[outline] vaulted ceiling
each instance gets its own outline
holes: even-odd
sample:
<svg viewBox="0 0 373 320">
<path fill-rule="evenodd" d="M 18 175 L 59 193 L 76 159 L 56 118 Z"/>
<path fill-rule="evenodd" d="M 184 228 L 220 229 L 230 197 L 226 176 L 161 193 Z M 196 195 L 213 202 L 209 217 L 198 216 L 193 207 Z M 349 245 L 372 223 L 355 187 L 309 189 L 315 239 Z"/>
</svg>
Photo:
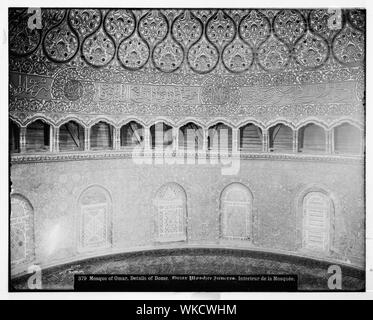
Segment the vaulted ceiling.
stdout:
<svg viewBox="0 0 373 320">
<path fill-rule="evenodd" d="M 281 106 L 329 103 L 349 103 L 327 113 L 351 113 L 362 100 L 364 93 L 365 45 L 365 10 L 344 10 L 340 13 L 324 9 L 278 10 L 254 9 L 210 10 L 176 9 L 138 10 L 114 9 L 41 9 L 42 27 L 31 30 L 28 26 L 31 14 L 25 9 L 9 9 L 10 90 L 10 111 L 26 118 L 28 112 L 83 113 L 133 114 L 143 112 L 137 106 L 149 106 L 145 114 L 181 114 L 193 116 L 224 115 L 231 112 L 245 113 L 244 106 Z M 278 116 L 278 108 L 271 113 L 268 107 L 268 119 Z M 179 106 L 177 110 L 166 109 Z M 222 107 L 229 106 L 229 110 Z"/>
</svg>

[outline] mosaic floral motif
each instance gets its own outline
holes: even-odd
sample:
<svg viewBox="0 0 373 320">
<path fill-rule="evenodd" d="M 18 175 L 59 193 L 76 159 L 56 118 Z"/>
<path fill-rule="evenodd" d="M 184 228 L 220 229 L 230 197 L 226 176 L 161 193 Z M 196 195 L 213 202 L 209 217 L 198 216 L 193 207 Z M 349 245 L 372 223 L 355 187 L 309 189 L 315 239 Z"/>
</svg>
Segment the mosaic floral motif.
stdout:
<svg viewBox="0 0 373 320">
<path fill-rule="evenodd" d="M 221 10 L 208 21 L 206 28 L 206 33 L 208 40 L 221 48 L 228 43 L 232 41 L 235 35 L 235 26 L 233 20 Z"/>
<path fill-rule="evenodd" d="M 106 33 L 105 33 L 101 27 L 99 31 L 90 36 L 85 39 L 82 45 L 82 52 L 83 56 L 87 62 L 92 65 L 100 67 L 106 65 L 111 61 L 115 54 L 115 47 L 114 43 Z"/>
<path fill-rule="evenodd" d="M 337 29 L 330 28 L 329 23 L 330 25 L 330 20 L 332 17 L 334 13 L 332 12 L 329 13 L 327 9 L 316 9 L 311 11 L 309 18 L 309 23 L 311 31 L 318 34 L 319 35 L 330 41 L 339 30 Z"/>
<path fill-rule="evenodd" d="M 80 81 L 74 79 L 70 79 L 65 83 L 64 90 L 64 94 L 67 99 L 71 101 L 75 101 L 80 99 L 83 95 L 84 91 L 83 86 Z"/>
<path fill-rule="evenodd" d="M 266 70 L 271 71 L 277 71 L 283 69 L 287 64 L 289 60 L 289 50 L 287 46 L 279 40 L 272 35 L 271 37 L 259 47 L 258 54 L 258 61 L 261 67 Z"/>
<path fill-rule="evenodd" d="M 348 17 L 348 19 L 353 27 L 361 31 L 365 31 L 366 25 L 366 17 L 365 10 L 353 9 L 351 10 L 349 10 L 347 15 Z"/>
<path fill-rule="evenodd" d="M 224 11 L 227 15 L 231 17 L 236 25 L 237 26 L 239 25 L 243 17 L 247 15 L 248 14 L 250 10 L 248 9 L 231 9 L 229 10 L 224 10 Z"/>
<path fill-rule="evenodd" d="M 213 9 L 208 10 L 209 9 L 205 10 L 192 10 L 193 15 L 194 15 L 205 24 L 207 21 L 211 17 L 215 14 L 216 10 L 211 10 Z"/>
<path fill-rule="evenodd" d="M 187 48 L 188 48 L 201 37 L 202 33 L 202 24 L 191 14 L 189 10 L 185 10 L 181 15 L 177 17 L 173 25 L 172 30 L 173 35 L 177 41 Z"/>
<path fill-rule="evenodd" d="M 77 52 L 79 48 L 79 42 L 78 38 L 68 25 L 66 20 L 61 24 L 52 28 L 47 33 L 44 39 L 44 49 L 45 53 L 50 60 L 57 62 L 66 62 L 70 60 L 74 57 Z"/>
<path fill-rule="evenodd" d="M 221 72 L 223 66 L 229 72 L 248 72 L 248 65 L 253 65 L 253 71 L 259 65 L 267 71 L 278 71 L 284 67 L 309 69 L 321 67 L 329 61 L 325 39 L 334 56 L 343 65 L 354 66 L 364 64 L 365 26 L 365 11 L 356 9 L 340 11 L 341 15 L 336 11 L 327 9 L 315 10 L 242 10 L 238 9 L 220 10 L 185 10 L 163 9 L 158 10 L 48 9 L 42 9 L 43 29 L 30 31 L 26 26 L 27 9 L 10 10 L 10 56 L 12 63 L 11 69 L 53 75 L 53 70 L 61 68 L 56 62 L 80 68 L 90 65 L 98 67 L 119 68 L 130 70 L 139 70 L 148 63 L 150 56 L 155 68 L 167 73 L 177 70 L 179 66 L 190 66 L 193 71 L 202 74 L 217 70 Z M 37 50 L 41 41 L 46 61 L 42 61 Z M 293 59 L 289 62 L 289 51 Z M 271 23 L 274 31 L 271 37 Z M 306 18 L 309 24 L 308 31 L 306 25 Z M 115 56 L 117 61 L 110 63 Z M 342 29 L 338 29 L 338 20 Z M 280 46 L 276 49 L 274 43 Z M 82 51 L 82 56 L 76 54 Z M 186 58 L 188 64 L 183 64 Z"/>
<path fill-rule="evenodd" d="M 106 16 L 104 22 L 104 26 L 107 33 L 114 38 L 117 44 L 121 41 L 131 36 L 135 29 L 136 22 L 134 17 L 130 10 L 118 9 L 120 10 L 110 10 Z"/>
<path fill-rule="evenodd" d="M 150 51 L 148 45 L 136 34 L 128 39 L 122 41 L 119 47 L 118 52 L 118 57 L 123 66 L 127 69 L 132 70 L 137 70 L 142 68 L 146 64 L 148 60 L 150 55 Z"/>
<path fill-rule="evenodd" d="M 304 18 L 299 11 L 295 10 L 283 10 L 277 14 L 274 20 L 274 31 L 277 36 L 285 43 L 289 45 L 294 45 L 297 40 L 302 36 L 306 29 L 306 22 Z"/>
<path fill-rule="evenodd" d="M 211 43 L 209 43 L 204 37 L 191 47 L 188 52 L 188 61 L 192 69 L 196 72 L 201 73 L 205 73 L 209 72 L 215 68 L 219 60 L 219 54 L 217 48 Z"/>
<path fill-rule="evenodd" d="M 245 44 L 242 40 L 236 38 L 233 42 L 226 46 L 223 52 L 222 60 L 224 65 L 229 71 L 234 72 L 242 72 L 248 70 L 248 69 L 253 61 L 253 54 L 252 50 L 249 45 Z"/>
<path fill-rule="evenodd" d="M 269 37 L 271 29 L 270 22 L 265 16 L 265 15 L 256 10 L 251 10 L 249 14 L 243 19 L 239 27 L 239 32 L 242 39 L 248 43 L 253 47 L 257 47 L 264 41 Z"/>
<path fill-rule="evenodd" d="M 356 29 L 353 29 L 347 22 L 346 24 L 339 34 L 335 38 L 333 44 L 333 52 L 338 61 L 343 64 L 352 65 L 360 63 L 364 60 L 364 49 L 365 39 L 364 34 Z"/>
<path fill-rule="evenodd" d="M 65 16 L 66 12 L 66 10 L 64 9 L 42 9 L 42 13 L 43 25 L 44 28 L 49 28 L 58 24 L 62 21 Z"/>
<path fill-rule="evenodd" d="M 162 41 L 165 37 L 167 35 L 168 29 L 167 21 L 163 15 L 157 10 L 153 10 L 141 18 L 139 25 L 139 33 L 152 47 L 156 43 Z"/>
<path fill-rule="evenodd" d="M 183 63 L 184 53 L 182 47 L 175 41 L 169 35 L 166 40 L 157 45 L 156 46 L 153 51 L 153 60 L 156 67 L 162 71 L 167 72 L 171 72 L 177 69 Z"/>
<path fill-rule="evenodd" d="M 295 53 L 296 61 L 306 68 L 316 68 L 321 66 L 327 59 L 329 54 L 329 50 L 328 45 L 322 38 L 309 32 L 307 32 L 305 36 L 296 44 L 295 49 Z"/>
<path fill-rule="evenodd" d="M 19 20 L 18 19 L 12 22 L 10 21 L 9 27 L 10 29 L 9 43 L 10 53 L 20 56 L 25 56 L 30 54 L 36 50 L 40 44 L 41 38 L 40 30 L 36 29 L 31 30 L 28 26 L 28 16 L 26 15 Z"/>
<path fill-rule="evenodd" d="M 97 30 L 101 22 L 101 14 L 100 10 L 96 9 L 72 9 L 69 13 L 69 21 L 72 27 L 77 31 L 79 35 L 83 38 Z"/>
</svg>

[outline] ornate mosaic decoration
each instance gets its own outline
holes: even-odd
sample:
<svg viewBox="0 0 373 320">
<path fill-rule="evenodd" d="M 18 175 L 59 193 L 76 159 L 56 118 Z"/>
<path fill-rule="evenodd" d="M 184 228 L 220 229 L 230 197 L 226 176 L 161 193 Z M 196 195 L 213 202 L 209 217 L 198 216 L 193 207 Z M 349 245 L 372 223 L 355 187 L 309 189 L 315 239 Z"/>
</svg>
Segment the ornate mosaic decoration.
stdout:
<svg viewBox="0 0 373 320">
<path fill-rule="evenodd" d="M 22 125 L 37 114 L 41 114 L 55 124 L 72 115 L 78 114 L 82 122 L 89 122 L 99 115 L 108 115 L 116 123 L 128 117 L 138 116 L 146 122 L 156 115 L 168 117 L 173 124 L 192 116 L 204 122 L 220 116 L 236 124 L 244 118 L 252 118 L 267 124 L 275 119 L 285 119 L 295 126 L 311 117 L 316 117 L 328 126 L 344 117 L 363 122 L 365 62 L 365 10 L 341 10 L 339 14 L 326 9 L 286 10 L 245 9 L 197 10 L 183 9 L 136 10 L 126 9 L 42 9 L 42 28 L 32 30 L 27 27 L 28 14 L 26 8 L 9 11 L 10 55 L 10 114 Z"/>
<path fill-rule="evenodd" d="M 129 70 L 139 70 L 151 61 L 155 68 L 162 72 L 169 73 L 188 67 L 194 72 L 201 74 L 212 72 L 218 65 L 223 65 L 228 72 L 236 73 L 249 72 L 258 65 L 266 71 L 278 71 L 295 61 L 305 69 L 319 68 L 328 63 L 330 57 L 329 46 L 335 57 L 342 64 L 349 65 L 362 63 L 364 59 L 365 27 L 365 10 L 342 10 L 339 17 L 335 18 L 336 13 L 325 9 L 299 10 L 175 10 L 75 9 L 42 9 L 43 29 L 29 29 L 26 24 L 30 15 L 21 9 L 10 12 L 10 54 L 15 57 L 27 57 L 40 56 L 38 49 L 41 42 L 46 58 L 53 62 L 66 63 L 73 59 L 72 64 L 78 65 L 84 63 L 100 68 L 107 66 L 114 66 L 117 59 L 123 68 Z M 76 54 L 81 51 L 83 60 Z"/>
</svg>

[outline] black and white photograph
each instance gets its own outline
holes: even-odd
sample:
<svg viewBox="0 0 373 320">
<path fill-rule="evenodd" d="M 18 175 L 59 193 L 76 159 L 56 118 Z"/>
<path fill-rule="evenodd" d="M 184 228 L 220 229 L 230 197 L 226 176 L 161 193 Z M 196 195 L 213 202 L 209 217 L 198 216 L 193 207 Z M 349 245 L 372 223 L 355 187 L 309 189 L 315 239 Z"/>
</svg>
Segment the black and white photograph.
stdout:
<svg viewBox="0 0 373 320">
<path fill-rule="evenodd" d="M 366 7 L 281 7 L 271 8 L 249 7 L 189 7 L 137 7 L 89 7 L 85 6 L 65 7 L 63 2 L 56 2 L 56 7 L 8 6 L 8 72 L 8 85 L 8 129 L 4 136 L 8 135 L 8 199 L 9 292 L 67 291 L 112 292 L 364 292 L 366 288 L 366 99 Z"/>
</svg>

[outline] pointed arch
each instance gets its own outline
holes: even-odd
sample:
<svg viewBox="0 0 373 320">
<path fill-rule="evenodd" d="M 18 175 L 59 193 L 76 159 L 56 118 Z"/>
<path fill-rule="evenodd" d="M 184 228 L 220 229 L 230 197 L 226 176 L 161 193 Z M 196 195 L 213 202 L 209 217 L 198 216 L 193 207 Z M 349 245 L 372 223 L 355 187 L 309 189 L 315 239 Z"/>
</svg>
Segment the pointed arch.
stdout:
<svg viewBox="0 0 373 320">
<path fill-rule="evenodd" d="M 110 247 L 112 244 L 112 209 L 110 192 L 100 185 L 92 185 L 82 192 L 78 200 L 78 251 L 87 251 Z"/>
<path fill-rule="evenodd" d="M 34 121 L 29 123 L 26 128 L 26 151 L 45 152 L 50 150 L 52 126 L 43 119 L 35 119 Z"/>
<path fill-rule="evenodd" d="M 270 151 L 275 152 L 292 152 L 293 148 L 293 131 L 291 127 L 287 125 L 282 123 L 279 123 L 269 128 L 269 143 Z"/>
<path fill-rule="evenodd" d="M 11 202 L 10 225 L 10 253 L 12 270 L 20 266 L 18 265 L 29 265 L 34 261 L 35 257 L 34 227 L 34 211 L 32 206 L 28 199 L 19 194 L 13 194 L 10 198 Z"/>
<path fill-rule="evenodd" d="M 156 241 L 162 242 L 179 241 L 187 241 L 187 197 L 184 189 L 178 184 L 173 182 L 162 185 L 158 190 L 153 201 L 154 206 L 155 228 L 155 235 Z"/>
<path fill-rule="evenodd" d="M 248 240 L 252 241 L 253 230 L 253 216 L 252 209 L 253 197 L 251 192 L 248 187 L 240 183 L 234 182 L 225 187 L 220 196 L 220 235 L 222 239 L 241 240 Z"/>
<path fill-rule="evenodd" d="M 84 151 L 85 135 L 85 131 L 83 126 L 78 122 L 74 120 L 70 120 L 60 125 L 59 130 L 59 151 Z"/>
<path fill-rule="evenodd" d="M 363 136 L 362 132 L 358 127 L 347 122 L 344 122 L 334 127 L 333 126 L 334 146 L 334 152 L 340 154 L 358 154 L 362 153 L 363 145 Z"/>
<path fill-rule="evenodd" d="M 113 125 L 105 121 L 99 121 L 90 127 L 90 148 L 93 150 L 108 150 L 113 149 L 114 129 Z"/>
<path fill-rule="evenodd" d="M 11 119 L 9 119 L 9 149 L 10 153 L 19 153 L 20 151 L 20 127 L 16 122 Z"/>
<path fill-rule="evenodd" d="M 299 129 L 298 134 L 298 151 L 308 153 L 306 152 L 317 153 L 326 153 L 326 133 L 324 128 L 314 123 L 308 123 Z"/>
<path fill-rule="evenodd" d="M 332 219 L 334 216 L 334 205 L 332 199 L 325 192 L 318 190 L 312 190 L 305 194 L 302 200 L 302 211 L 303 215 L 302 222 L 302 248 L 307 250 L 316 251 L 327 254 L 331 250 L 332 230 Z"/>
</svg>

